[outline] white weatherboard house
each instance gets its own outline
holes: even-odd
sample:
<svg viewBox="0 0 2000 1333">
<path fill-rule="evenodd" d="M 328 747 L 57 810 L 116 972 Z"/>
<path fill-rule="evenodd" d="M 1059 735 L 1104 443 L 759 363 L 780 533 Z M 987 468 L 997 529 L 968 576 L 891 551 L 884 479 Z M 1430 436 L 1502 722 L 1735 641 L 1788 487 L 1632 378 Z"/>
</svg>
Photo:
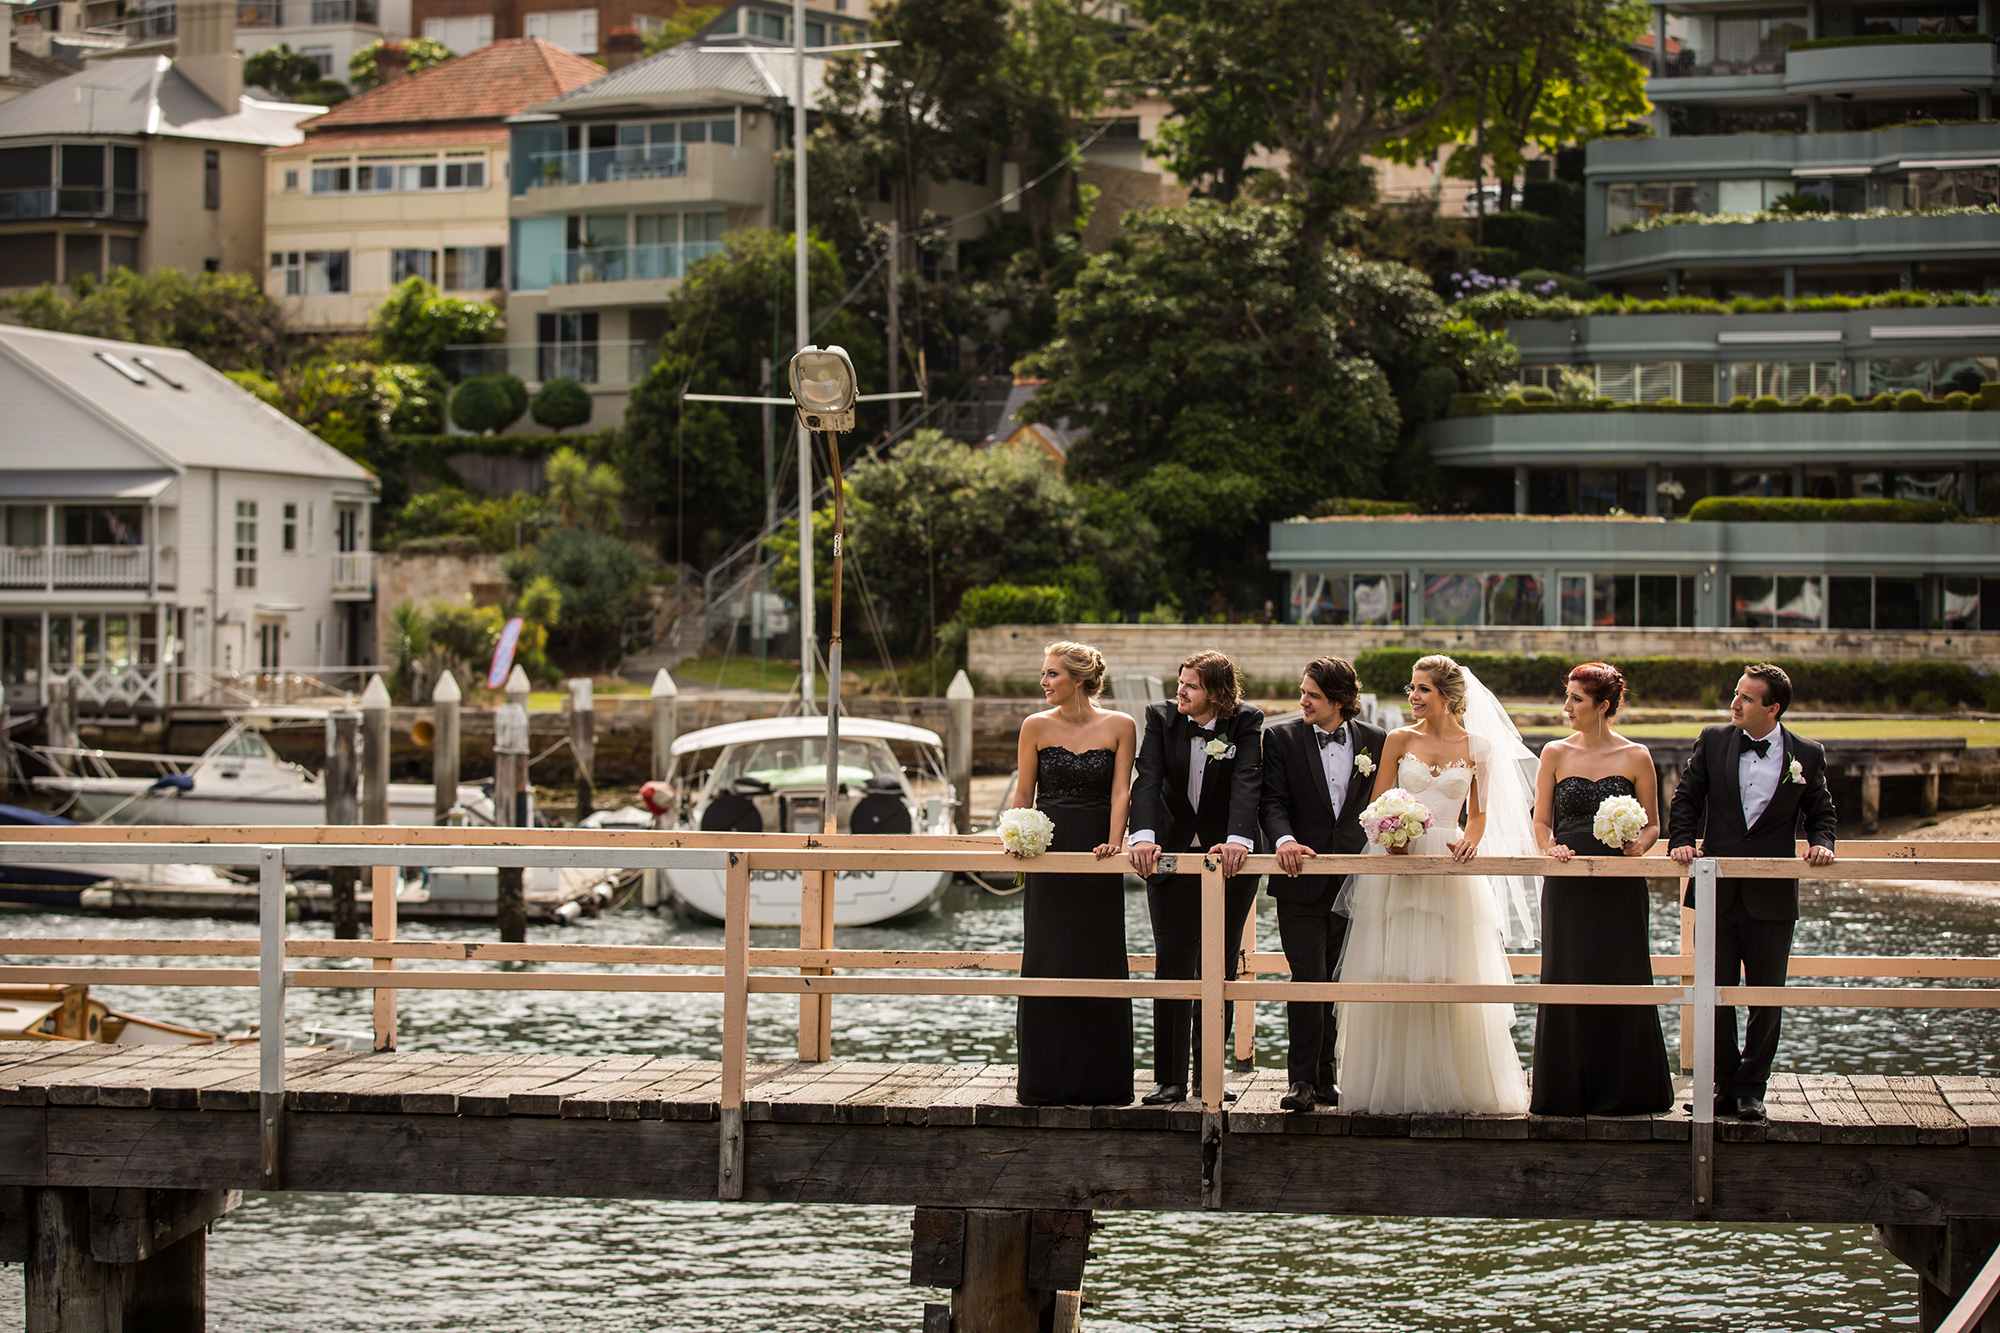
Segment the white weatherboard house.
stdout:
<svg viewBox="0 0 2000 1333">
<path fill-rule="evenodd" d="M 214 696 L 217 678 L 362 661 L 371 649 L 373 575 L 368 514 L 379 489 L 374 475 L 185 351 L 0 325 L 0 674 L 9 708 L 26 711 L 44 703 L 50 680 L 70 676 L 82 711 L 127 716 L 152 714 L 185 700 Z"/>
</svg>

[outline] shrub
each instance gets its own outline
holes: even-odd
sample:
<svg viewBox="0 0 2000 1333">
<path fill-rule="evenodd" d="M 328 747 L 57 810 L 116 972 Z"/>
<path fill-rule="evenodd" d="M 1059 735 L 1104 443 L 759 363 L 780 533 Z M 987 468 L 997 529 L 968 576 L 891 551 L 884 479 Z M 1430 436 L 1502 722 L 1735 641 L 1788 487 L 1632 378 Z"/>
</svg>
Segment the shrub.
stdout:
<svg viewBox="0 0 2000 1333">
<path fill-rule="evenodd" d="M 1054 624 L 1067 622 L 1071 618 L 1070 597 L 1066 589 L 1053 585 L 1027 586 L 1011 584 L 994 584 L 968 591 L 961 600 L 958 617 L 969 629 L 1001 624 Z"/>
<path fill-rule="evenodd" d="M 1800 191 L 1792 191 L 1779 196 L 1771 202 L 1770 211 L 1775 212 L 1798 214 L 1811 214 L 1827 212 L 1829 206 L 1827 202 L 1815 194 Z"/>
<path fill-rule="evenodd" d="M 1508 393 L 1501 401 L 1501 408 L 1509 410 L 1523 410 L 1527 405 L 1524 393 Z"/>
<path fill-rule="evenodd" d="M 419 363 L 389 363 L 379 366 L 376 375 L 377 389 L 388 409 L 387 429 L 393 434 L 436 434 L 444 430 L 446 404 L 449 388 L 443 374 L 432 365 Z"/>
<path fill-rule="evenodd" d="M 1810 394 L 1801 399 L 1796 406 L 1798 410 L 1809 411 L 1816 411 L 1823 410 L 1826 405 L 1825 400 L 1815 394 Z"/>
<path fill-rule="evenodd" d="M 1311 511 L 1312 517 L 1357 516 L 1375 517 L 1414 514 L 1422 511 L 1415 502 L 1337 497 L 1319 502 Z"/>
<path fill-rule="evenodd" d="M 2000 410 L 2000 382 L 1983 382 L 1980 391 L 1980 396 L 1988 410 Z"/>
<path fill-rule="evenodd" d="M 482 434 L 498 432 L 505 429 L 519 419 L 526 406 L 526 391 L 518 378 L 506 375 L 474 376 L 461 383 L 451 398 L 450 413 L 452 422 L 464 430 Z M 517 400 L 514 388 L 520 391 Z"/>
<path fill-rule="evenodd" d="M 1946 395 L 1943 401 L 1947 408 L 1958 410 L 1969 410 L 1974 402 L 1972 395 L 1962 391 L 1954 391 Z"/>
<path fill-rule="evenodd" d="M 1726 406 L 1731 411 L 1746 411 L 1752 406 L 1752 399 L 1746 395 L 1736 395 L 1730 399 Z"/>
<path fill-rule="evenodd" d="M 1537 386 L 1526 386 L 1520 392 L 1520 396 L 1526 403 L 1551 404 L 1557 402 L 1557 396 L 1553 391 L 1545 387 Z"/>
<path fill-rule="evenodd" d="M 1887 392 L 1875 394 L 1869 401 L 1869 406 L 1876 411 L 1889 410 L 1895 406 L 1896 396 Z"/>
<path fill-rule="evenodd" d="M 1932 523 L 1964 521 L 1964 516 L 1955 505 L 1940 501 L 1884 500 L 1867 499 L 1839 500 L 1711 496 L 1698 501 L 1687 513 L 1690 521 L 1783 522 L 1869 522 Z"/>
<path fill-rule="evenodd" d="M 1843 393 L 1837 393 L 1827 400 L 1826 407 L 1828 411 L 1839 412 L 1845 412 L 1852 411 L 1856 406 L 1854 398 L 1850 395 Z"/>
<path fill-rule="evenodd" d="M 1785 405 L 1781 399 L 1774 395 L 1758 395 L 1751 402 L 1748 410 L 1761 413 L 1782 411 Z"/>
<path fill-rule="evenodd" d="M 1651 406 L 1672 408 L 1680 406 L 1679 400 L 1670 396 L 1655 400 Z"/>
<path fill-rule="evenodd" d="M 577 380 L 570 378 L 557 378 L 547 381 L 534 395 L 529 405 L 530 414 L 538 424 L 558 433 L 567 428 L 588 422 L 593 412 L 593 401 L 587 389 Z"/>
<path fill-rule="evenodd" d="M 1793 676 L 1796 690 L 1794 710 L 1812 705 L 1839 707 L 1914 707 L 1919 700 L 1940 708 L 1986 708 L 1990 690 L 2000 682 L 1961 663 L 1930 661 L 1885 662 L 1855 659 L 1814 660 L 1770 658 Z M 1632 703 L 1642 706 L 1691 705 L 1712 706 L 1730 696 L 1747 659 L 1714 660 L 1679 657 L 1612 658 L 1626 677 Z M 1565 657 L 1454 652 L 1453 656 L 1500 696 L 1554 702 L 1561 698 L 1566 672 L 1576 663 Z M 1390 695 L 1401 688 L 1423 650 L 1389 648 L 1364 651 L 1353 660 L 1364 690 Z"/>
<path fill-rule="evenodd" d="M 1919 411 L 1927 408 L 1929 400 L 1921 390 L 1907 389 L 1896 395 L 1894 402 L 1897 411 Z"/>
</svg>

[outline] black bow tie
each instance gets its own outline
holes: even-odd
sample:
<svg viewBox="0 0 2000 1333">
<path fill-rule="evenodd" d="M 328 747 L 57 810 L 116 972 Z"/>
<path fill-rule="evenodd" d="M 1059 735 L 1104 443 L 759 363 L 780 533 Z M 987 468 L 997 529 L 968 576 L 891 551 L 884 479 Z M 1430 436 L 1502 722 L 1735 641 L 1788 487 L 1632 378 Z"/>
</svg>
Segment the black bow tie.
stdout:
<svg viewBox="0 0 2000 1333">
<path fill-rule="evenodd" d="M 1745 750 L 1754 751 L 1759 759 L 1766 757 L 1770 751 L 1771 740 L 1768 736 L 1761 740 L 1756 740 L 1749 737 L 1747 733 L 1742 733 L 1742 744 Z"/>
<path fill-rule="evenodd" d="M 1323 750 L 1333 744 L 1345 744 L 1347 740 L 1347 729 L 1344 724 L 1331 733 L 1327 732 L 1322 729 L 1315 728 L 1316 738 L 1319 748 Z"/>
<path fill-rule="evenodd" d="M 1191 723 L 1194 731 L 1205 736 L 1213 736 L 1216 729 L 1217 723 L 1213 722 L 1205 726 L 1197 723 Z"/>
</svg>

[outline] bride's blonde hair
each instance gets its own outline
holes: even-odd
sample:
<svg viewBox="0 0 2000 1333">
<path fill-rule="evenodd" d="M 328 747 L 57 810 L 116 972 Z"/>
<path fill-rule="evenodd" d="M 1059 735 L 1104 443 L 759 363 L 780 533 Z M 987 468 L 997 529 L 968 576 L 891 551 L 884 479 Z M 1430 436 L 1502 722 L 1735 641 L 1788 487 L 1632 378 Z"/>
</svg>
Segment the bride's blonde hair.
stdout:
<svg viewBox="0 0 2000 1333">
<path fill-rule="evenodd" d="M 1453 717 L 1463 717 L 1467 702 L 1467 689 L 1464 669 L 1451 657 L 1441 654 L 1432 654 L 1419 659 L 1413 666 L 1413 672 L 1425 672 L 1430 678 L 1432 683 L 1444 698 Z"/>
</svg>

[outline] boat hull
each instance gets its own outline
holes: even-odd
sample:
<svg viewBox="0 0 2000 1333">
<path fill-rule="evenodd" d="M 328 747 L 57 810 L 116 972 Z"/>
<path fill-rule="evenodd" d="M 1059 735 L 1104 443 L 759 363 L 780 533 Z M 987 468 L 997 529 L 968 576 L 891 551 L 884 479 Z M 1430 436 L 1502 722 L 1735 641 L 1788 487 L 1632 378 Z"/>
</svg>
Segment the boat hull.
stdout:
<svg viewBox="0 0 2000 1333">
<path fill-rule="evenodd" d="M 302 788 L 295 792 L 248 794 L 229 792 L 204 793 L 199 790 L 151 796 L 141 796 L 151 784 L 148 780 L 69 778 L 37 778 L 36 789 L 58 795 L 75 794 L 75 815 L 81 823 L 99 819 L 117 809 L 122 820 L 143 823 L 190 826 L 238 825 L 249 826 L 307 826 L 325 824 L 325 797 L 319 788 Z M 388 822 L 404 826 L 431 826 L 434 821 L 434 800 L 430 786 L 418 784 L 391 784 Z"/>
<path fill-rule="evenodd" d="M 860 926 L 888 921 L 929 907 L 950 884 L 950 871 L 905 870 L 901 871 L 842 871 L 836 878 L 835 924 L 839 927 Z M 752 927 L 797 927 L 800 923 L 801 873 L 797 871 L 751 871 L 749 923 Z M 661 872 L 669 889 L 682 905 L 699 915 L 720 921 L 725 913 L 725 872 L 675 869 Z"/>
</svg>

